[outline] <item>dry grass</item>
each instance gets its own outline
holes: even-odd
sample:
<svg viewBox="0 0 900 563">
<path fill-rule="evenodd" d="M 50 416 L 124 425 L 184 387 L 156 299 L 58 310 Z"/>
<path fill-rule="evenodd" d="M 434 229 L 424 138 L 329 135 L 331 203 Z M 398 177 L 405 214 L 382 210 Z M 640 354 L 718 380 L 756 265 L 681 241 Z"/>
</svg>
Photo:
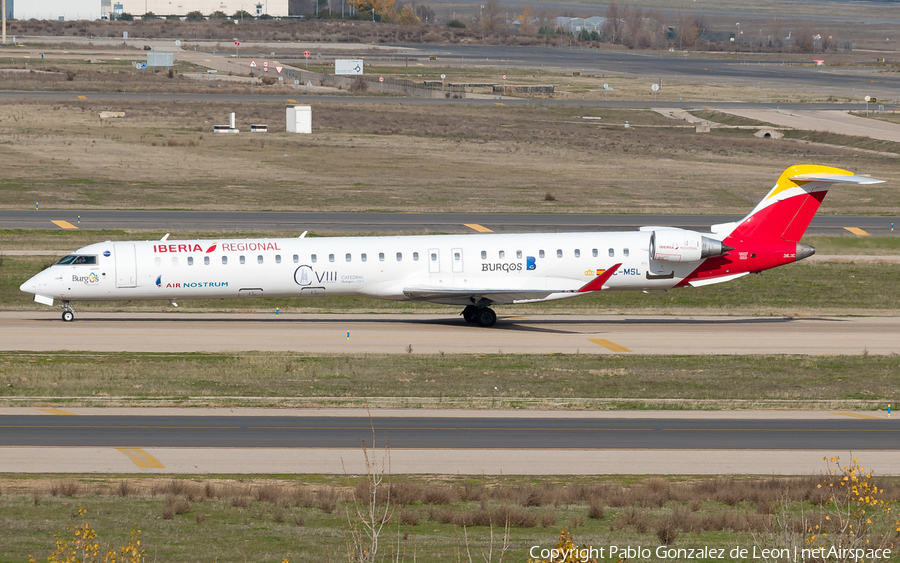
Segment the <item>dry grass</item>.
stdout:
<svg viewBox="0 0 900 563">
<path fill-rule="evenodd" d="M 701 135 L 653 112 L 597 109 L 429 106 L 377 104 L 363 106 L 326 104 L 313 107 L 314 135 L 213 135 L 211 125 L 226 122 L 228 111 L 236 111 L 240 123 L 267 123 L 277 132 L 284 120 L 282 102 L 165 105 L 124 101 L 115 107 L 90 101 L 58 103 L 24 102 L 9 104 L 0 120 L 0 164 L 5 172 L 0 189 L 6 207 L 33 208 L 36 201 L 44 208 L 150 208 L 338 211 L 342 210 L 469 211 L 476 209 L 516 212 L 564 212 L 743 213 L 752 208 L 786 166 L 805 161 L 826 162 L 893 181 L 900 179 L 895 163 L 888 158 L 860 157 L 836 148 L 774 143 L 745 134 L 718 132 Z M 884 187 L 836 190 L 824 209 L 851 213 L 900 212 L 900 203 L 884 197 Z M 125 110 L 123 120 L 99 120 L 100 110 Z M 579 118 L 585 114 L 604 118 L 599 123 Z M 621 127 L 627 119 L 634 127 Z"/>
<path fill-rule="evenodd" d="M 773 529 L 773 506 L 788 506 L 787 529 L 803 532 L 804 526 L 826 525 L 817 509 L 829 502 L 823 491 L 834 476 L 797 477 L 591 477 L 547 477 L 536 483 L 533 477 L 390 477 L 389 489 L 404 497 L 404 503 L 395 503 L 397 536 L 415 538 L 419 561 L 443 561 L 452 558 L 463 525 L 473 542 L 488 541 L 490 530 L 510 526 L 512 542 L 548 541 L 558 533 L 553 527 L 560 524 L 586 538 L 601 536 L 612 542 L 631 542 L 720 546 L 738 543 Z M 246 550 L 249 560 L 276 560 L 289 550 L 298 558 L 314 560 L 313 550 L 341 553 L 346 510 L 365 478 L 357 476 L 328 477 L 179 479 L 152 477 L 57 477 L 0 476 L 0 528 L 4 533 L 4 556 L 19 561 L 36 545 L 45 545 L 53 530 L 69 524 L 73 504 L 86 507 L 93 526 L 105 533 L 124 534 L 136 520 L 143 531 L 144 545 L 154 557 L 175 563 L 194 561 L 213 544 L 221 550 Z M 883 500 L 900 501 L 898 478 L 876 478 Z M 428 504 L 429 489 L 456 491 L 448 504 Z M 294 503 L 298 498 L 313 502 L 324 497 L 335 499 L 333 511 Z M 79 492 L 73 496 L 58 498 L 51 494 L 63 482 L 78 484 Z M 476 492 L 477 499 L 456 498 L 460 491 Z M 118 495 L 124 481 L 131 492 L 126 498 Z M 192 491 L 205 491 L 204 498 L 188 498 Z"/>
<path fill-rule="evenodd" d="M 493 402 L 504 408 L 649 408 L 695 409 L 799 405 L 798 400 L 808 408 L 878 408 L 895 397 L 896 356 L 711 356 L 484 355 L 313 355 L 288 353 L 190 354 L 74 354 L 70 353 L 0 353 L 0 404 L 20 404 L 16 397 L 58 397 L 68 405 L 118 404 L 291 405 L 356 405 L 366 398 L 372 403 L 396 406 L 425 405 L 449 407 L 475 406 Z M 210 490 L 186 482 L 176 481 L 154 494 L 175 494 L 198 499 L 211 496 L 229 498 L 256 495 L 259 499 L 283 494 L 271 489 L 226 491 Z M 427 503 L 437 505 L 459 500 L 479 500 L 484 492 L 474 487 L 457 489 L 429 488 Z M 294 502 L 307 506 L 331 507 L 337 499 L 326 490 L 313 497 L 298 497 Z M 529 506 L 549 504 L 544 491 L 535 488 L 521 494 Z M 672 498 L 668 490 L 658 490 L 646 501 L 657 506 Z M 419 491 L 400 489 L 391 493 L 398 499 L 415 498 Z M 499 380 L 511 382 L 498 392 L 491 391 Z M 259 379 L 266 380 L 266 395 L 259 396 Z M 292 373 L 283 372 L 286 360 L 296 366 Z M 101 398 L 94 402 L 85 389 Z M 614 496 L 605 504 L 617 506 Z"/>
</svg>

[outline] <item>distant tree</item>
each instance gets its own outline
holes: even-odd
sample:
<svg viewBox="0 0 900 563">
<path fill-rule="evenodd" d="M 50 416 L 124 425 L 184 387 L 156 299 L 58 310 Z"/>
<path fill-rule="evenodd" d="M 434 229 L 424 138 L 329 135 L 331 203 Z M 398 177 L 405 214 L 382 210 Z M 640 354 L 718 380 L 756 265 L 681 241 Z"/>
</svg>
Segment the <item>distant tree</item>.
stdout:
<svg viewBox="0 0 900 563">
<path fill-rule="evenodd" d="M 489 33 L 494 31 L 497 29 L 501 7 L 499 0 L 486 0 L 480 12 L 479 25 L 480 30 L 484 33 Z"/>
<path fill-rule="evenodd" d="M 134 17 L 131 13 L 124 12 L 119 15 L 117 19 L 121 20 L 122 21 L 134 21 Z"/>
<path fill-rule="evenodd" d="M 436 21 L 435 13 L 433 9 L 426 5 L 415 6 L 415 12 L 419 19 L 427 23 Z"/>
<path fill-rule="evenodd" d="M 397 19 L 397 13 L 394 4 L 394 0 L 354 0 L 353 4 L 358 11 L 361 12 L 367 11 L 371 13 L 372 9 L 382 22 L 391 22 Z"/>
<path fill-rule="evenodd" d="M 216 20 L 225 19 L 228 17 L 224 12 L 220 11 L 215 11 L 209 15 L 209 19 L 211 20 L 216 19 Z"/>
<path fill-rule="evenodd" d="M 170 14 L 165 16 L 165 19 L 169 21 L 175 21 L 180 20 L 180 16 L 174 14 Z"/>
<path fill-rule="evenodd" d="M 457 19 L 452 19 L 454 20 L 450 20 L 447 24 L 447 27 L 453 28 L 464 29 L 466 28 L 466 24 Z"/>
<path fill-rule="evenodd" d="M 143 20 L 155 20 L 160 18 L 156 14 L 151 11 L 149 11 L 142 15 L 141 18 Z"/>
<path fill-rule="evenodd" d="M 249 19 L 254 18 L 252 14 L 244 10 L 240 10 L 236 12 L 232 15 L 233 20 L 234 19 Z"/>
<path fill-rule="evenodd" d="M 263 20 L 267 20 L 272 19 L 274 18 L 270 15 L 266 13 L 259 15 L 257 19 Z"/>
<path fill-rule="evenodd" d="M 595 30 L 590 31 L 590 40 L 593 41 L 597 41 L 597 42 L 601 41 L 601 37 L 599 33 Z"/>
<path fill-rule="evenodd" d="M 606 38 L 609 43 L 617 44 L 622 42 L 622 15 L 616 0 L 611 0 L 607 7 L 605 14 L 605 20 L 603 24 L 603 31 Z"/>
<path fill-rule="evenodd" d="M 206 19 L 201 12 L 196 10 L 187 13 L 185 17 L 186 21 L 202 21 Z"/>
<path fill-rule="evenodd" d="M 533 13 L 531 8 L 529 4 L 526 4 L 520 17 L 519 33 L 524 34 L 529 34 L 533 33 Z"/>
<path fill-rule="evenodd" d="M 398 16 L 398 24 L 403 25 L 421 25 L 422 23 L 421 19 L 419 18 L 410 4 L 406 4 L 401 9 Z"/>
</svg>

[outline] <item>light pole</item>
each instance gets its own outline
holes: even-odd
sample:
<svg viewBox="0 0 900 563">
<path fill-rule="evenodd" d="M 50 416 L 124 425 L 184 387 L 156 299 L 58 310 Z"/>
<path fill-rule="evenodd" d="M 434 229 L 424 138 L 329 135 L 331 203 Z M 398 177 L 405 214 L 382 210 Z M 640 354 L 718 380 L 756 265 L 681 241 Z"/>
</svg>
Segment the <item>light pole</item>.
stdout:
<svg viewBox="0 0 900 563">
<path fill-rule="evenodd" d="M 2 0 L 2 44 L 6 44 L 6 14 L 7 10 L 6 5 L 6 0 Z"/>
<path fill-rule="evenodd" d="M 740 23 L 738 22 L 736 23 L 737 29 L 737 33 L 735 41 L 738 45 L 740 41 Z"/>
</svg>

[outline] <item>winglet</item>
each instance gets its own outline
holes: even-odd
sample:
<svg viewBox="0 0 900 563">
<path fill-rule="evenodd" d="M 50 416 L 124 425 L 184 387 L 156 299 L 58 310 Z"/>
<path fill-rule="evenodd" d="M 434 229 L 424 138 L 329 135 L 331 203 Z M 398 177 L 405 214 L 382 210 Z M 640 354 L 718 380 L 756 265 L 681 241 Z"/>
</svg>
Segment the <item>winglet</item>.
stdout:
<svg viewBox="0 0 900 563">
<path fill-rule="evenodd" d="M 599 275 L 594 278 L 577 291 L 578 293 L 596 291 L 602 290 L 603 286 L 622 264 L 618 263 L 609 268 Z"/>
</svg>

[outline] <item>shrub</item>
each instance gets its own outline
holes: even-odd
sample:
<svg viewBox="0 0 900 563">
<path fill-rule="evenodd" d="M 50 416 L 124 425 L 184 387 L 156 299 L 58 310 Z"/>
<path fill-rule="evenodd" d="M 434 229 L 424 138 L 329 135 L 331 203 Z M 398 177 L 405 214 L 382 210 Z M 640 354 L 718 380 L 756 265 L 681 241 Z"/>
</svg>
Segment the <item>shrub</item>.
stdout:
<svg viewBox="0 0 900 563">
<path fill-rule="evenodd" d="M 676 539 L 678 535 L 678 531 L 674 519 L 670 517 L 658 523 L 656 529 L 656 535 L 661 544 L 668 545 Z"/>
<path fill-rule="evenodd" d="M 541 526 L 544 528 L 548 528 L 555 525 L 557 518 L 556 512 L 548 510 L 542 514 L 541 519 Z"/>
<path fill-rule="evenodd" d="M 596 501 L 592 501 L 589 507 L 588 514 L 588 518 L 596 520 L 601 520 L 604 516 L 605 512 L 602 504 Z"/>
<path fill-rule="evenodd" d="M 452 19 L 447 23 L 447 27 L 452 28 L 462 29 L 466 29 L 466 24 L 457 19 Z"/>
<path fill-rule="evenodd" d="M 50 491 L 52 496 L 57 497 L 55 496 L 74 497 L 79 493 L 81 488 L 77 482 L 73 480 L 67 480 L 63 481 L 56 481 L 51 487 Z"/>
<path fill-rule="evenodd" d="M 418 525 L 422 520 L 422 515 L 419 511 L 403 510 L 400 514 L 400 523 L 404 525 Z"/>
</svg>

